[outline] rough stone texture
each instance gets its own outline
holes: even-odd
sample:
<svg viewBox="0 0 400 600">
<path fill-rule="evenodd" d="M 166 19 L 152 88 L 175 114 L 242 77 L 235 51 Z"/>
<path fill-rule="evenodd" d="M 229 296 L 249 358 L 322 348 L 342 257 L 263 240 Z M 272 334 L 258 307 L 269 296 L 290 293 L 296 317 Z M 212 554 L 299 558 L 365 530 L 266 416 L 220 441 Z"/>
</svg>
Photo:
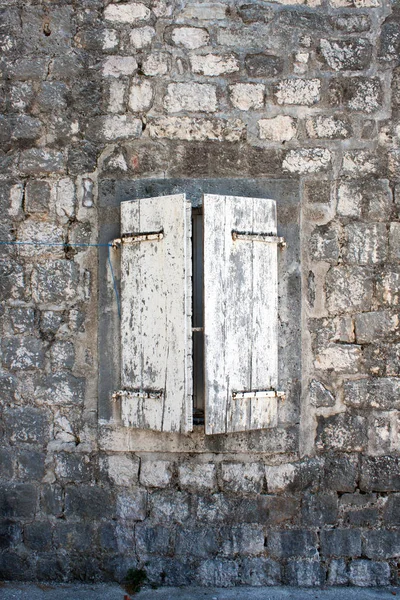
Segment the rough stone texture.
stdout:
<svg viewBox="0 0 400 600">
<path fill-rule="evenodd" d="M 385 0 L 281 0 L 274 2 L 65 0 L 51 2 L 0 0 L 0 242 L 0 384 L 0 578 L 50 580 L 124 580 L 129 569 L 145 569 L 152 585 L 335 585 L 380 586 L 397 582 L 400 516 L 399 435 L 400 340 L 397 314 L 400 303 L 400 87 L 398 6 Z M 100 245 L 119 237 L 119 203 L 142 197 L 182 193 L 199 205 L 203 192 L 266 197 L 277 201 L 278 235 L 285 237 L 287 248 L 279 248 L 279 387 L 287 396 L 278 400 L 278 424 L 266 430 L 205 437 L 201 425 L 185 436 L 121 427 L 119 403 L 111 398 L 119 383 L 119 250 Z M 101 378 L 117 383 L 104 394 Z"/>
</svg>

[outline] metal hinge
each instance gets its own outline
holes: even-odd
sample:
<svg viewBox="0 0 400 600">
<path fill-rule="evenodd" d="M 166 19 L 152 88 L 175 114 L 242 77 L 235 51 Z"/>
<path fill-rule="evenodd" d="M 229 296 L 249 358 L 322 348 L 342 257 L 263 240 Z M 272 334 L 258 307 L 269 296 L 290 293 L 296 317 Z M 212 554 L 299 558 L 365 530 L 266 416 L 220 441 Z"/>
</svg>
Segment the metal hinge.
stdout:
<svg viewBox="0 0 400 600">
<path fill-rule="evenodd" d="M 113 393 L 112 398 L 114 401 L 125 398 L 126 399 L 158 399 L 162 400 L 164 396 L 164 390 L 121 390 Z"/>
<path fill-rule="evenodd" d="M 112 241 L 112 246 L 115 247 L 119 246 L 123 244 L 131 244 L 146 241 L 158 241 L 163 239 L 164 235 L 164 231 L 162 230 L 157 232 L 152 232 L 132 233 L 122 234 L 121 237 L 116 239 Z"/>
<path fill-rule="evenodd" d="M 284 238 L 270 234 L 266 234 L 260 233 L 260 234 L 248 232 L 240 232 L 232 229 L 232 239 L 234 240 L 257 241 L 267 243 L 274 243 L 281 247 L 286 247 L 286 242 Z"/>
<path fill-rule="evenodd" d="M 286 395 L 284 391 L 269 389 L 271 390 L 261 390 L 263 391 L 258 390 L 246 392 L 241 392 L 233 391 L 232 394 L 233 399 L 247 399 L 258 398 L 256 399 L 265 398 L 272 398 L 276 397 L 280 398 L 285 399 Z"/>
</svg>

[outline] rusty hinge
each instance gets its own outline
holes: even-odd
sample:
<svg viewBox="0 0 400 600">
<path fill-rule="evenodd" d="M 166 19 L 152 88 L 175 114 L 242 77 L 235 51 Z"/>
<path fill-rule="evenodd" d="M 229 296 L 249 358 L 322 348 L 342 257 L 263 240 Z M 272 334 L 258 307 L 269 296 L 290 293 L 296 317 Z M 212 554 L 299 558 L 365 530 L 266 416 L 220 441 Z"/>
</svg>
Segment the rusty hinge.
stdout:
<svg viewBox="0 0 400 600">
<path fill-rule="evenodd" d="M 121 390 L 113 393 L 111 398 L 115 401 L 121 399 L 139 399 L 143 400 L 150 399 L 158 399 L 162 400 L 164 396 L 164 390 Z"/>
<path fill-rule="evenodd" d="M 112 246 L 115 247 L 119 246 L 123 244 L 131 244 L 146 241 L 155 241 L 162 240 L 164 236 L 164 232 L 165 231 L 161 230 L 156 232 L 129 233 L 121 235 L 121 238 L 118 238 L 112 241 Z"/>
<path fill-rule="evenodd" d="M 271 389 L 269 390 L 258 390 L 245 392 L 241 392 L 233 391 L 232 394 L 233 399 L 259 399 L 276 398 L 274 397 L 285 399 L 286 395 L 284 391 Z"/>
<path fill-rule="evenodd" d="M 270 234 L 257 233 L 245 232 L 240 232 L 232 229 L 232 239 L 234 240 L 257 241 L 267 243 L 274 243 L 281 247 L 286 247 L 286 242 L 284 238 Z"/>
</svg>

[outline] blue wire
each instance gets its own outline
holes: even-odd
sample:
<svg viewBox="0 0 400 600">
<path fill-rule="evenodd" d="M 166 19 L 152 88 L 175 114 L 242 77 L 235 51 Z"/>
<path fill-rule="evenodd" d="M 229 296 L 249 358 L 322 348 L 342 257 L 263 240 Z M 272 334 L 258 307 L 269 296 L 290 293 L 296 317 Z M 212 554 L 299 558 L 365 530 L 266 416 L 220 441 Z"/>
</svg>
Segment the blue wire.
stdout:
<svg viewBox="0 0 400 600">
<path fill-rule="evenodd" d="M 0 245 L 34 245 L 54 247 L 63 247 L 67 246 L 72 247 L 108 247 L 108 263 L 110 268 L 117 305 L 118 313 L 119 318 L 121 318 L 121 311 L 117 280 L 116 279 L 112 265 L 110 250 L 112 247 L 112 243 L 58 243 L 42 242 L 36 241 L 32 242 L 26 241 L 0 241 Z"/>
</svg>

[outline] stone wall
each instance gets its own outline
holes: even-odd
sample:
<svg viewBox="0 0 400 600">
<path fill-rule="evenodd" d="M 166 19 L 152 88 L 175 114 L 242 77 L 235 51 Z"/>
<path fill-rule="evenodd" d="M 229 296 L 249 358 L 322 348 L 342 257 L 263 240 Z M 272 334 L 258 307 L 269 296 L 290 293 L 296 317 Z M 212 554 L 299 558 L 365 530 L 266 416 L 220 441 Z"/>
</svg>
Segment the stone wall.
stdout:
<svg viewBox="0 0 400 600">
<path fill-rule="evenodd" d="M 25 244 L 0 244 L 1 344 L 0 574 L 4 579 L 59 580 L 122 580 L 129 569 L 144 569 L 154 584 L 253 585 L 384 585 L 398 582 L 400 505 L 399 434 L 400 343 L 398 318 L 400 265 L 399 189 L 400 167 L 399 91 L 400 5 L 383 0 L 295 0 L 273 2 L 162 0 L 124 3 L 101 0 L 0 0 L 0 241 Z M 300 261 L 285 272 L 285 298 L 292 298 L 301 273 L 301 314 L 296 314 L 302 349 L 296 377 L 286 383 L 294 392 L 280 409 L 279 427 L 265 432 L 206 438 L 199 429 L 189 436 L 134 432 L 121 427 L 115 414 L 98 420 L 98 330 L 105 318 L 115 319 L 115 301 L 99 311 L 98 247 L 74 244 L 98 244 L 102 224 L 118 222 L 118 201 L 129 198 L 129 181 L 172 178 L 225 180 L 278 181 L 276 198 L 283 222 L 295 224 L 299 232 Z M 110 338 L 108 362 L 114 369 L 119 346 Z M 294 204 L 280 205 L 279 191 L 289 190 Z M 281 328 L 289 326 L 294 317 L 281 310 Z"/>
</svg>

